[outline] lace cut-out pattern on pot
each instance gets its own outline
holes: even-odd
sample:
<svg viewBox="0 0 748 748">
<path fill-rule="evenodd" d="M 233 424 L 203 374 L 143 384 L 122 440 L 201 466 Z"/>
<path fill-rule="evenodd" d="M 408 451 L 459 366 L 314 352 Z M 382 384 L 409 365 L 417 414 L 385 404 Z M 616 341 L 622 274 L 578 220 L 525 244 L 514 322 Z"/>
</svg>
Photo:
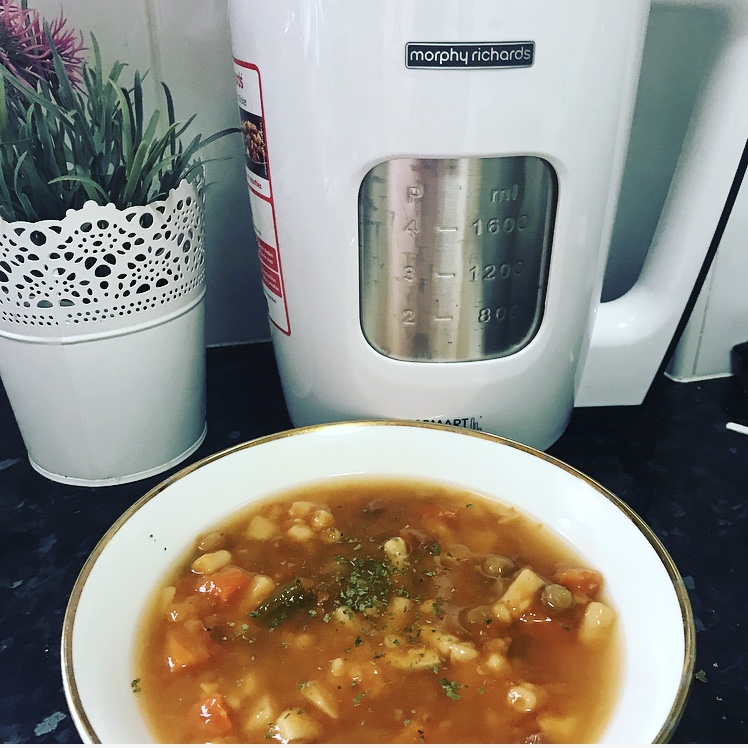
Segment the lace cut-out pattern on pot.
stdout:
<svg viewBox="0 0 748 748">
<path fill-rule="evenodd" d="M 200 186 L 183 181 L 165 200 L 121 211 L 111 204 L 103 206 L 88 201 L 80 210 L 69 211 L 62 221 L 12 222 L 0 221 L 0 330 L 10 333 L 47 337 L 94 334 L 149 322 L 174 312 L 200 298 L 204 291 L 204 247 L 203 206 Z"/>
</svg>

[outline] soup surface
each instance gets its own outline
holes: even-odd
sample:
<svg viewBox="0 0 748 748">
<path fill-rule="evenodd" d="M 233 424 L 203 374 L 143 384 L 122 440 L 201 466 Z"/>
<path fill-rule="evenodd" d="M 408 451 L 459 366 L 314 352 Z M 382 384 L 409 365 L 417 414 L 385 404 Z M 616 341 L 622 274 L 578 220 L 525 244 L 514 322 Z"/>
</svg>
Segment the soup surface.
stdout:
<svg viewBox="0 0 748 748">
<path fill-rule="evenodd" d="M 601 735 L 618 691 L 620 647 L 613 610 L 603 599 L 603 580 L 548 531 L 511 508 L 456 488 L 419 482 L 346 478 L 296 491 L 252 505 L 198 538 L 180 566 L 161 585 L 141 623 L 133 685 L 157 741 L 177 743 L 230 742 L 464 743 L 593 742 Z"/>
</svg>

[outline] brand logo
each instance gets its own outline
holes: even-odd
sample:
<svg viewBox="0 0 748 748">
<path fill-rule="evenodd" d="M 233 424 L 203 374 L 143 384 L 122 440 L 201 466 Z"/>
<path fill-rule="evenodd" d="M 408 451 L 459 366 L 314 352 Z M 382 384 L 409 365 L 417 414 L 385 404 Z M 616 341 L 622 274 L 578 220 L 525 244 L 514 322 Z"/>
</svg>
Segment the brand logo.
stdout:
<svg viewBox="0 0 748 748">
<path fill-rule="evenodd" d="M 410 43 L 406 44 L 405 57 L 406 67 L 414 69 L 485 69 L 529 67 L 533 65 L 535 56 L 535 42 L 531 41 L 521 42 L 490 42 L 480 43 L 468 42 Z"/>
<path fill-rule="evenodd" d="M 446 425 L 456 426 L 479 431 L 483 430 L 479 422 L 480 416 L 476 417 L 470 417 L 446 419 L 416 419 L 422 422 Z"/>
</svg>

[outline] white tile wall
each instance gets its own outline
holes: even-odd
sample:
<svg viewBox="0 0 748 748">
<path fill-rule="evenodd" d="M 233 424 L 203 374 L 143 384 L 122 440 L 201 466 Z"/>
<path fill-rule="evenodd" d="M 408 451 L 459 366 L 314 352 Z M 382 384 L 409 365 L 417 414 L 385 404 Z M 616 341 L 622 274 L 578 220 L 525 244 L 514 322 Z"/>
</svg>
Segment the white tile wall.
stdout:
<svg viewBox="0 0 748 748">
<path fill-rule="evenodd" d="M 87 40 L 93 31 L 101 47 L 105 68 L 116 60 L 127 62 L 131 70 L 150 71 L 147 79 L 155 102 L 160 94 L 160 80 L 165 81 L 173 94 L 177 120 L 184 122 L 195 113 L 196 119 L 185 135 L 189 139 L 199 133 L 206 135 L 224 128 L 238 125 L 238 117 L 225 0 L 119 0 L 115 3 L 96 0 L 30 0 L 29 5 L 51 20 L 64 11 L 70 26 L 84 31 Z M 242 143 L 236 134 L 217 142 L 202 151 L 203 157 L 221 159 L 207 165 L 206 174 L 209 187 L 206 198 L 206 337 L 209 345 L 266 340 L 269 334 L 243 167 Z"/>
</svg>

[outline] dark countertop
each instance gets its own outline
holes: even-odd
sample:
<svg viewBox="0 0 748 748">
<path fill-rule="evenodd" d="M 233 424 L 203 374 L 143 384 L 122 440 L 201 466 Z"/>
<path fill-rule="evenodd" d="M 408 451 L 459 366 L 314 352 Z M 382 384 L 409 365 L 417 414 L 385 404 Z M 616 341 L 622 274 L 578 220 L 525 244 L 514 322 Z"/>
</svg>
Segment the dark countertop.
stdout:
<svg viewBox="0 0 748 748">
<path fill-rule="evenodd" d="M 727 391 L 736 387 L 736 377 L 693 383 L 678 383 L 659 376 L 642 406 L 577 409 L 565 434 L 548 452 L 591 476 L 625 501 L 652 527 L 676 562 L 691 596 L 697 634 L 696 680 L 673 743 L 743 743 L 748 736 L 748 437 L 725 429 L 728 418 L 721 403 Z M 66 704 L 60 672 L 60 634 L 67 600 L 82 565 L 102 535 L 129 505 L 184 464 L 153 478 L 115 487 L 81 488 L 54 483 L 32 470 L 4 391 L 0 390 L 0 740 L 5 743 L 80 743 Z M 244 441 L 291 427 L 284 404 L 270 343 L 208 349 L 207 438 L 188 463 Z"/>
</svg>

